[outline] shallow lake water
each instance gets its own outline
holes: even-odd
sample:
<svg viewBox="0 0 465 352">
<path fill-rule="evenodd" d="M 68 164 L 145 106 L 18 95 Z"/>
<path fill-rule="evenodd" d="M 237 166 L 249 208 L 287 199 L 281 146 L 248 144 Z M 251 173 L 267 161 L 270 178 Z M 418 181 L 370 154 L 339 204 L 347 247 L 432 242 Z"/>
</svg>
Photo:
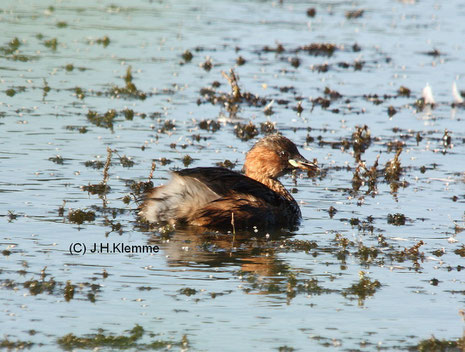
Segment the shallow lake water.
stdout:
<svg viewBox="0 0 465 352">
<path fill-rule="evenodd" d="M 417 349 L 419 343 L 432 337 L 453 341 L 463 336 L 465 300 L 465 156 L 464 105 L 453 104 L 452 83 L 465 90 L 464 44 L 465 6 L 461 1 L 262 1 L 43 1 L 3 0 L 0 5 L 0 137 L 0 317 L 1 347 L 21 347 L 47 351 L 65 349 L 120 348 L 206 351 L 225 350 L 338 350 Z M 155 186 L 168 181 L 170 170 L 193 166 L 213 166 L 228 159 L 239 172 L 247 149 L 273 128 L 293 140 L 307 159 L 317 159 L 322 172 L 314 177 L 301 173 L 281 179 L 300 204 L 304 219 L 297 230 L 272 233 L 202 234 L 194 229 L 148 228 L 138 221 L 136 211 L 140 182 L 148 180 L 153 160 L 156 165 L 152 180 Z M 89 253 L 93 243 L 113 248 L 113 244 L 159 246 L 159 253 Z M 245 99 L 229 105 L 231 87 L 222 73 L 234 68 Z M 84 187 L 102 183 L 108 148 L 112 149 L 105 194 L 94 194 Z M 422 91 L 427 84 L 431 87 L 436 104 L 423 104 Z M 385 176 L 399 148 L 400 172 Z M 85 255 L 70 254 L 70 249 L 85 245 L 88 250 Z M 379 165 L 372 169 L 379 155 Z"/>
</svg>

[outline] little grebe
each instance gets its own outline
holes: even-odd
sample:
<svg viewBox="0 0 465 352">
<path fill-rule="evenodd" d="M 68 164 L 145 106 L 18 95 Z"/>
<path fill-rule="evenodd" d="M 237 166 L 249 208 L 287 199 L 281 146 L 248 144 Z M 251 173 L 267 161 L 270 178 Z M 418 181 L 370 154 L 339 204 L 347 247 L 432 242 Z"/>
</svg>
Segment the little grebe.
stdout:
<svg viewBox="0 0 465 352">
<path fill-rule="evenodd" d="M 220 167 L 202 167 L 186 169 L 173 172 L 173 177 L 168 184 L 149 190 L 145 195 L 144 201 L 139 208 L 139 216 L 151 223 L 181 223 L 214 229 L 229 230 L 249 228 L 255 226 L 260 229 L 275 227 L 292 227 L 298 225 L 301 215 L 299 207 L 292 195 L 288 192 L 278 178 L 293 169 L 297 168 L 314 171 L 318 170 L 317 164 L 306 160 L 299 152 L 295 144 L 286 137 L 276 134 L 265 137 L 257 142 L 247 154 L 244 166 L 245 175 Z"/>
</svg>

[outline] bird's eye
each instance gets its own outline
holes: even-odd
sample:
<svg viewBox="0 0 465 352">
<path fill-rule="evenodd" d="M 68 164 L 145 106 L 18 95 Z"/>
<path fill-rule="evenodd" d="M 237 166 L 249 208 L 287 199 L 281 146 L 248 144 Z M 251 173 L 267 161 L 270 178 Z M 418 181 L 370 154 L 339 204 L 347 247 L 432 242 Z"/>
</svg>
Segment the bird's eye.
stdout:
<svg viewBox="0 0 465 352">
<path fill-rule="evenodd" d="M 285 151 L 280 151 L 280 153 L 279 153 L 281 157 L 286 157 L 287 156 L 287 152 Z"/>
</svg>

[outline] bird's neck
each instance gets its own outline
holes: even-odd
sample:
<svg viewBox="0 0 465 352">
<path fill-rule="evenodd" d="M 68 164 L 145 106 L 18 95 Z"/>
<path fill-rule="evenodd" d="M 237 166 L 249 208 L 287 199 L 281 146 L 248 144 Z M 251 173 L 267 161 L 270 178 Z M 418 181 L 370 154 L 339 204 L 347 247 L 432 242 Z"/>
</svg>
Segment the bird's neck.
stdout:
<svg viewBox="0 0 465 352">
<path fill-rule="evenodd" d="M 274 191 L 279 194 L 283 197 L 290 202 L 295 203 L 297 202 L 295 200 L 289 192 L 280 181 L 275 178 L 272 178 L 266 175 L 261 174 L 257 173 L 246 173 L 246 177 L 247 176 L 263 184 Z"/>
</svg>

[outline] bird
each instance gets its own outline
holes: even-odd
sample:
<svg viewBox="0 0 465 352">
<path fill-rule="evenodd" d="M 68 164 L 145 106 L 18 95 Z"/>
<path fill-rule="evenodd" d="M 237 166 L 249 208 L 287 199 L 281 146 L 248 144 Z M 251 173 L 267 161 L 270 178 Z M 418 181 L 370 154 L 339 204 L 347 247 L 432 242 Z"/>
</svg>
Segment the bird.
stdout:
<svg viewBox="0 0 465 352">
<path fill-rule="evenodd" d="M 301 169 L 315 172 L 319 171 L 317 160 L 309 161 L 300 154 L 296 145 L 289 139 L 280 134 L 272 134 L 258 140 L 246 155 L 243 170 L 244 174 L 221 167 L 202 167 L 190 168 L 172 172 L 172 177 L 169 183 L 148 190 L 144 195 L 138 214 L 141 220 L 149 223 L 174 225 L 179 224 L 191 225 L 214 230 L 227 231 L 254 229 L 287 228 L 294 228 L 300 224 L 301 212 L 295 199 L 278 179 L 280 177 L 294 169 Z"/>
</svg>

